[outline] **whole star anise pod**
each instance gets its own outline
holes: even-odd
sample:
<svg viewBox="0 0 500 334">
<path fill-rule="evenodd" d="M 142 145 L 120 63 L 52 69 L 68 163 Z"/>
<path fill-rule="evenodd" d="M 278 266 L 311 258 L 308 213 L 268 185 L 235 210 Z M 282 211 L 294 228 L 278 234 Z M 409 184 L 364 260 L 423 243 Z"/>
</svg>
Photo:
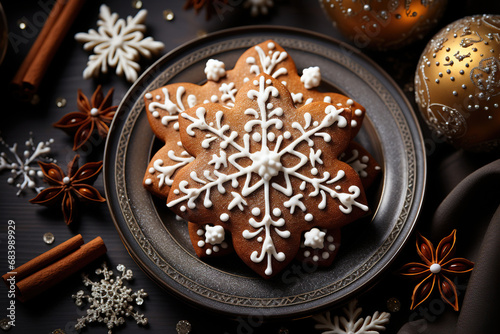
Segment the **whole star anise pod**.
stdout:
<svg viewBox="0 0 500 334">
<path fill-rule="evenodd" d="M 98 190 L 91 186 L 102 169 L 102 161 L 86 163 L 78 169 L 78 163 L 79 155 L 76 155 L 68 165 L 68 171 L 66 176 L 59 166 L 53 163 L 48 163 L 38 162 L 41 168 L 46 182 L 52 186 L 43 190 L 34 198 L 30 200 L 31 203 L 49 206 L 60 204 L 61 206 L 65 221 L 68 226 L 76 219 L 78 202 L 103 202 L 106 200 L 100 194 Z"/>
<path fill-rule="evenodd" d="M 113 88 L 110 89 L 104 98 L 101 87 L 99 84 L 90 101 L 79 88 L 77 102 L 79 111 L 68 113 L 52 126 L 63 130 L 74 137 L 74 143 L 73 150 L 76 151 L 86 143 L 95 131 L 103 138 L 106 138 L 109 130 L 109 126 L 114 116 L 117 106 L 111 106 L 112 102 Z"/>
<path fill-rule="evenodd" d="M 450 235 L 442 239 L 436 249 L 434 247 L 432 243 L 420 234 L 417 235 L 416 245 L 418 254 L 424 263 L 411 262 L 403 266 L 399 271 L 400 275 L 408 276 L 423 280 L 413 290 L 411 309 L 413 310 L 430 296 L 436 285 L 438 286 L 442 299 L 447 303 L 452 306 L 455 311 L 459 310 L 456 286 L 448 276 L 469 272 L 473 269 L 474 263 L 464 258 L 453 258 L 455 252 L 456 232 L 454 229 Z"/>
<path fill-rule="evenodd" d="M 214 13 L 227 10 L 222 8 L 227 6 L 228 0 L 187 0 L 184 6 L 184 10 L 190 9 L 192 6 L 195 10 L 196 14 L 200 12 L 202 8 L 206 7 L 206 20 L 209 20 Z"/>
</svg>

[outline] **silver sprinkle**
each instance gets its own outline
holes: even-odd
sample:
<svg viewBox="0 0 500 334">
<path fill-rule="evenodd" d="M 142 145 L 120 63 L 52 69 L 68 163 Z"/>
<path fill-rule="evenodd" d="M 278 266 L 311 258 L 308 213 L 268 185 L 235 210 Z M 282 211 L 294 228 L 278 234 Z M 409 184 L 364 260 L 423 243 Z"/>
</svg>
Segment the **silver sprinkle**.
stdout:
<svg viewBox="0 0 500 334">
<path fill-rule="evenodd" d="M 43 235 L 43 241 L 47 244 L 49 245 L 53 243 L 55 239 L 54 235 L 50 232 L 48 232 Z"/>
<path fill-rule="evenodd" d="M 184 320 L 180 320 L 176 325 L 176 330 L 178 334 L 189 334 L 191 331 L 191 325 L 188 321 Z"/>
</svg>

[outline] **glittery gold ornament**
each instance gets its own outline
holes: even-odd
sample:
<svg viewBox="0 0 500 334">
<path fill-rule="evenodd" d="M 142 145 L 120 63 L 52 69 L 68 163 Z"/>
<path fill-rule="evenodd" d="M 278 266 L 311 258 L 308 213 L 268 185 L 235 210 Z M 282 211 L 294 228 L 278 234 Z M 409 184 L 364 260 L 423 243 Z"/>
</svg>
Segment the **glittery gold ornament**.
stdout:
<svg viewBox="0 0 500 334">
<path fill-rule="evenodd" d="M 399 48 L 421 38 L 434 26 L 444 11 L 447 0 L 320 0 L 324 10 L 334 23 L 341 33 L 353 41 L 356 47 L 361 48 L 367 47 L 382 50 Z"/>
<path fill-rule="evenodd" d="M 478 15 L 461 19 L 445 27 L 434 36 L 426 47 L 419 61 L 415 77 L 415 87 L 416 101 L 423 116 L 430 127 L 446 137 L 455 146 L 474 151 L 487 151 L 500 147 L 500 15 Z"/>
</svg>

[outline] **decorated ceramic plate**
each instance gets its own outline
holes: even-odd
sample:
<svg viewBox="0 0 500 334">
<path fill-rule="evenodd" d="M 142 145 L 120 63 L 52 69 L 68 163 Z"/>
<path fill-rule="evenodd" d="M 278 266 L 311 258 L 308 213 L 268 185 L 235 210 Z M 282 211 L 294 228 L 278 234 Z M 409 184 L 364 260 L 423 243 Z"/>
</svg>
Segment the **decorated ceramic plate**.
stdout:
<svg viewBox="0 0 500 334">
<path fill-rule="evenodd" d="M 128 92 L 119 107 L 109 135 L 106 147 L 104 176 L 109 207 L 121 238 L 132 256 L 147 274 L 161 286 L 190 303 L 232 316 L 255 316 L 272 318 L 304 316 L 352 297 L 372 285 L 398 254 L 412 230 L 418 215 L 424 194 L 426 163 L 421 133 L 410 105 L 396 85 L 378 66 L 354 49 L 330 38 L 301 30 L 272 27 L 254 27 L 227 30 L 193 41 L 170 52 L 148 69 Z M 206 79 L 204 68 L 208 59 L 215 58 L 224 62 L 227 69 L 232 68 L 241 54 L 247 49 L 270 38 L 282 46 L 294 60 L 300 73 L 303 69 L 314 65 L 321 67 L 322 79 L 321 90 L 340 92 L 367 107 L 367 116 L 356 139 L 372 153 L 382 166 L 382 175 L 369 197 L 372 215 L 343 228 L 342 245 L 332 266 L 321 269 L 295 262 L 271 279 L 264 280 L 236 258 L 200 260 L 195 254 L 190 241 L 186 223 L 178 220 L 162 201 L 155 198 L 143 187 L 142 180 L 151 157 L 163 145 L 154 136 L 148 122 L 143 99 L 145 93 L 170 83 L 181 82 L 203 83 Z"/>
</svg>

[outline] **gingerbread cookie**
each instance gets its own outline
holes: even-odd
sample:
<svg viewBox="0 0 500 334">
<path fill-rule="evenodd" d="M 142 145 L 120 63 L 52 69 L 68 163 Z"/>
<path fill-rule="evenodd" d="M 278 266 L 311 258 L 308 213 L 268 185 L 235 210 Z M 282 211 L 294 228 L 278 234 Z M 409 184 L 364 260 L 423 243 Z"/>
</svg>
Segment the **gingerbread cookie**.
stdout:
<svg viewBox="0 0 500 334">
<path fill-rule="evenodd" d="M 340 229 L 334 229 L 328 230 L 314 227 L 303 234 L 300 249 L 297 255 L 297 260 L 304 262 L 309 262 L 319 267 L 327 267 L 331 265 L 339 250 L 341 238 L 341 233 Z"/>
<path fill-rule="evenodd" d="M 208 60 L 204 71 L 208 81 L 202 86 L 189 83 L 177 83 L 168 85 L 147 93 L 144 98 L 148 119 L 153 131 L 158 138 L 165 142 L 165 146 L 156 153 L 150 162 L 146 171 L 143 182 L 145 188 L 158 197 L 166 198 L 176 171 L 190 162 L 191 158 L 179 144 L 178 125 L 178 115 L 185 110 L 196 105 L 210 102 L 223 104 L 229 107 L 234 106 L 235 97 L 237 92 L 243 84 L 258 74 L 265 73 L 272 76 L 288 87 L 294 102 L 297 107 L 316 101 L 323 101 L 334 104 L 337 108 L 344 108 L 352 113 L 349 125 L 352 129 L 351 138 L 359 131 L 365 112 L 363 107 L 342 94 L 319 92 L 316 88 L 322 79 L 318 66 L 304 69 L 302 75 L 298 74 L 295 64 L 291 58 L 283 48 L 273 41 L 269 40 L 253 47 L 244 52 L 237 62 L 233 70 L 226 70 L 223 62 L 212 59 Z"/>
<path fill-rule="evenodd" d="M 375 159 L 363 146 L 356 142 L 352 141 L 347 148 L 340 157 L 340 161 L 341 160 L 349 164 L 359 175 L 361 179 L 363 186 L 365 190 L 369 188 L 373 183 L 381 171 L 381 167 Z"/>
<path fill-rule="evenodd" d="M 208 224 L 200 225 L 192 223 L 188 223 L 188 229 L 191 242 L 197 256 L 201 258 L 220 257 L 234 252 L 231 241 L 231 238 L 228 232 L 220 225 Z"/>
<path fill-rule="evenodd" d="M 278 80 L 266 74 L 261 74 L 241 87 L 235 98 L 234 107 L 230 108 L 218 103 L 209 103 L 196 106 L 181 113 L 178 120 L 180 137 L 184 148 L 195 159 L 177 171 L 167 199 L 167 206 L 184 219 L 199 225 L 210 223 L 222 226 L 224 230 L 230 231 L 235 251 L 244 262 L 262 277 L 269 278 L 283 269 L 296 255 L 300 247 L 302 234 L 314 227 L 327 230 L 338 229 L 366 214 L 368 207 L 360 179 L 355 169 L 337 159 L 350 143 L 352 129 L 350 125 L 352 113 L 349 108 L 341 108 L 325 102 L 315 102 L 304 105 L 297 109 L 287 88 Z"/>
</svg>

